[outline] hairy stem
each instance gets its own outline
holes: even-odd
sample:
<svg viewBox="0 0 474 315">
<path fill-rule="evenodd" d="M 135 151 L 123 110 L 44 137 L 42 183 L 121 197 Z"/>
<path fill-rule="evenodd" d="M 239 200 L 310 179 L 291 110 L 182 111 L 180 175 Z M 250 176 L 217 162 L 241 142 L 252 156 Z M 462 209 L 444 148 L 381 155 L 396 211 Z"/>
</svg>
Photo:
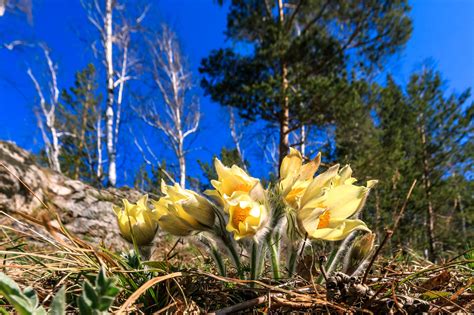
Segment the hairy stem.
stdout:
<svg viewBox="0 0 474 315">
<path fill-rule="evenodd" d="M 275 279 L 279 279 L 281 278 L 279 261 L 278 244 L 278 240 L 277 242 L 271 235 L 267 238 L 267 244 L 270 250 L 270 254 L 272 267 L 273 277 Z"/>
<path fill-rule="evenodd" d="M 251 273 L 250 278 L 252 280 L 256 280 L 257 276 L 258 262 L 259 255 L 258 246 L 257 242 L 253 241 L 252 243 L 251 256 L 250 268 Z"/>
<path fill-rule="evenodd" d="M 219 270 L 220 275 L 225 277 L 226 275 L 226 268 L 223 260 L 221 255 L 219 251 L 216 247 L 212 245 L 211 248 L 211 254 Z"/>
</svg>

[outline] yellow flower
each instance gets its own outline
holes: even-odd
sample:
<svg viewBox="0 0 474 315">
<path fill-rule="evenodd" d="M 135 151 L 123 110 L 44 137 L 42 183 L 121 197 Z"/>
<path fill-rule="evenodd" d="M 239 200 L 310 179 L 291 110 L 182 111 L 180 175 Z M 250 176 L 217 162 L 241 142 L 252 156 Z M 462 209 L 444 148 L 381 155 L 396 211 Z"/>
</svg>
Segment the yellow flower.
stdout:
<svg viewBox="0 0 474 315">
<path fill-rule="evenodd" d="M 229 220 L 226 229 L 234 234 L 234 238 L 238 240 L 242 238 L 255 236 L 258 231 L 261 230 L 266 222 L 268 216 L 266 207 L 262 204 L 254 200 L 249 194 L 242 192 L 236 192 L 233 197 L 227 201 L 228 203 Z"/>
<path fill-rule="evenodd" d="M 370 188 L 374 186 L 377 181 L 368 181 L 367 187 L 352 185 L 357 180 L 351 176 L 353 171 L 347 165 L 339 171 L 339 165 L 335 165 L 325 172 L 314 178 L 307 188 L 301 199 L 300 206 L 297 212 L 297 221 L 299 229 L 304 233 L 307 233 L 310 238 L 336 241 L 344 239 L 351 231 L 360 230 L 370 231 L 363 221 L 355 219 L 348 219 L 360 210 L 363 206 L 368 195 Z"/>
<path fill-rule="evenodd" d="M 319 153 L 314 159 L 303 165 L 303 158 L 300 152 L 290 147 L 290 152 L 283 160 L 280 169 L 280 190 L 286 204 L 293 208 L 297 208 L 300 199 L 304 193 L 306 188 L 311 181 L 321 162 L 321 154 Z"/>
<path fill-rule="evenodd" d="M 133 238 L 138 246 L 147 245 L 151 243 L 156 233 L 158 226 L 157 222 L 154 219 L 154 211 L 147 206 L 148 195 L 144 195 L 136 204 L 132 204 L 127 200 L 123 198 L 123 207 L 113 206 L 113 210 L 117 216 L 118 224 L 121 234 L 128 242 L 133 242 Z"/>
<path fill-rule="evenodd" d="M 259 180 L 250 176 L 238 166 L 234 165 L 230 168 L 223 165 L 220 160 L 216 158 L 214 162 L 215 168 L 218 176 L 218 180 L 212 180 L 211 183 L 215 190 L 207 190 L 205 193 L 212 197 L 217 199 L 218 202 L 225 203 L 229 199 L 233 197 L 236 192 L 240 192 L 249 193 L 260 183 Z"/>
<path fill-rule="evenodd" d="M 166 185 L 162 180 L 161 187 L 162 192 L 165 196 L 156 201 L 152 201 L 156 211 L 156 218 L 160 227 L 164 230 L 172 234 L 180 236 L 185 236 L 190 234 L 194 231 L 201 231 L 211 229 L 214 224 L 215 218 L 215 214 L 212 206 L 207 199 L 196 193 L 190 190 L 184 189 L 177 184 L 173 186 Z"/>
</svg>

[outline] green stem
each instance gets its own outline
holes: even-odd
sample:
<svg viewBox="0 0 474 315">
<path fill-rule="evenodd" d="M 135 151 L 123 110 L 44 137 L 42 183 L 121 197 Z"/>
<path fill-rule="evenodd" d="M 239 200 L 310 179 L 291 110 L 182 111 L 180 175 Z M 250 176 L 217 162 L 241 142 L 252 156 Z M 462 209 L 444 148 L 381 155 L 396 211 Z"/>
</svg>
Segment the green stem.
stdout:
<svg viewBox="0 0 474 315">
<path fill-rule="evenodd" d="M 267 239 L 267 244 L 270 250 L 271 262 L 272 266 L 273 278 L 276 280 L 281 278 L 279 260 L 278 247 L 277 243 L 279 243 L 273 239 L 270 235 Z"/>
<path fill-rule="evenodd" d="M 211 251 L 211 253 L 214 259 L 219 270 L 220 275 L 225 277 L 226 275 L 226 268 L 221 255 L 218 250 L 215 246 L 212 246 Z"/>
<path fill-rule="evenodd" d="M 223 240 L 227 248 L 228 249 L 235 267 L 236 267 L 239 278 L 243 279 L 243 273 L 241 264 L 240 260 L 240 256 L 237 251 L 235 247 L 235 242 L 234 242 L 230 239 L 224 235 Z"/>
<path fill-rule="evenodd" d="M 252 280 L 256 280 L 257 276 L 258 262 L 259 253 L 258 252 L 258 246 L 257 242 L 253 241 L 252 242 L 251 262 L 251 274 L 250 279 Z"/>
<path fill-rule="evenodd" d="M 288 277 L 290 278 L 294 275 L 296 268 L 296 264 L 299 253 L 299 247 L 300 242 L 297 242 L 297 245 L 291 244 L 290 248 L 289 246 L 290 254 L 288 260 Z"/>
<path fill-rule="evenodd" d="M 219 224 L 215 233 L 222 241 L 227 248 L 229 252 L 240 279 L 243 279 L 243 272 L 240 260 L 240 256 L 237 251 L 235 246 L 235 242 L 230 234 L 226 230 L 225 225 L 225 221 L 222 212 L 216 207 L 215 212 L 218 218 Z"/>
<path fill-rule="evenodd" d="M 138 247 L 137 246 L 140 259 L 141 262 L 150 260 L 152 247 L 154 247 L 151 245 L 143 245 Z"/>
</svg>

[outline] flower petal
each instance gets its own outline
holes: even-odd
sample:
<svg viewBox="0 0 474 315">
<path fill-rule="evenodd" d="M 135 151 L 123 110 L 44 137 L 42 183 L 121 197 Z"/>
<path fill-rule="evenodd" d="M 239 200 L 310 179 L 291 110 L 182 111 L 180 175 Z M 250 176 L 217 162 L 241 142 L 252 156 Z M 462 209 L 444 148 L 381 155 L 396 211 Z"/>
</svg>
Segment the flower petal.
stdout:
<svg viewBox="0 0 474 315">
<path fill-rule="evenodd" d="M 299 180 L 308 180 L 312 179 L 319 167 L 321 162 L 321 153 L 319 152 L 315 158 L 302 166 L 300 171 Z"/>
<path fill-rule="evenodd" d="M 352 232 L 356 230 L 363 230 L 369 232 L 371 232 L 363 221 L 359 220 L 334 220 L 330 219 L 330 225 L 326 228 L 318 229 L 309 234 L 310 237 L 316 239 L 321 239 L 331 241 L 337 241 L 341 240 L 345 238 Z"/>
<path fill-rule="evenodd" d="M 325 204 L 331 212 L 331 217 L 336 218 L 345 219 L 351 216 L 357 212 L 363 205 L 367 196 L 369 189 L 365 187 L 361 186 L 349 185 L 341 185 L 327 191 L 326 196 Z"/>
<path fill-rule="evenodd" d="M 339 164 L 335 164 L 323 173 L 314 178 L 307 188 L 301 200 L 301 205 L 306 204 L 309 200 L 322 194 L 322 189 L 326 187 L 329 183 L 337 174 L 339 168 Z"/>
<path fill-rule="evenodd" d="M 178 217 L 170 215 L 164 215 L 166 216 L 162 216 L 158 222 L 160 227 L 165 231 L 171 234 L 179 236 L 186 236 L 190 234 L 195 229 L 189 224 L 183 220 Z"/>
<path fill-rule="evenodd" d="M 284 179 L 293 174 L 297 172 L 301 168 L 302 164 L 302 158 L 301 153 L 297 150 L 293 148 L 290 148 L 290 153 L 284 157 L 280 167 L 280 178 Z"/>
</svg>

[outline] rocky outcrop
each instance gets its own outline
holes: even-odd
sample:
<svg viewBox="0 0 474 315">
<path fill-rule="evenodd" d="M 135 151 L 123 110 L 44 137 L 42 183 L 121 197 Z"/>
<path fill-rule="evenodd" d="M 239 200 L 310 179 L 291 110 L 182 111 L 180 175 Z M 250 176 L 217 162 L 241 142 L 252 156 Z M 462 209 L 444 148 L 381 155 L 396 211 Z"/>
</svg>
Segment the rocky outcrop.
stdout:
<svg viewBox="0 0 474 315">
<path fill-rule="evenodd" d="M 38 166 L 30 153 L 10 142 L 0 141 L 0 182 L 0 211 L 17 216 L 20 212 L 43 221 L 47 212 L 38 198 L 51 209 L 57 212 L 66 228 L 75 235 L 94 244 L 105 243 L 105 245 L 117 248 L 121 247 L 125 244 L 119 233 L 112 208 L 112 204 L 119 204 L 122 198 L 127 198 L 131 200 L 139 199 L 139 192 L 126 188 L 115 189 L 117 188 L 97 189 L 77 180 L 73 180 L 49 169 Z M 31 189 L 34 195 L 21 183 L 19 179 Z M 50 215 L 51 225 L 58 225 Z"/>
</svg>

